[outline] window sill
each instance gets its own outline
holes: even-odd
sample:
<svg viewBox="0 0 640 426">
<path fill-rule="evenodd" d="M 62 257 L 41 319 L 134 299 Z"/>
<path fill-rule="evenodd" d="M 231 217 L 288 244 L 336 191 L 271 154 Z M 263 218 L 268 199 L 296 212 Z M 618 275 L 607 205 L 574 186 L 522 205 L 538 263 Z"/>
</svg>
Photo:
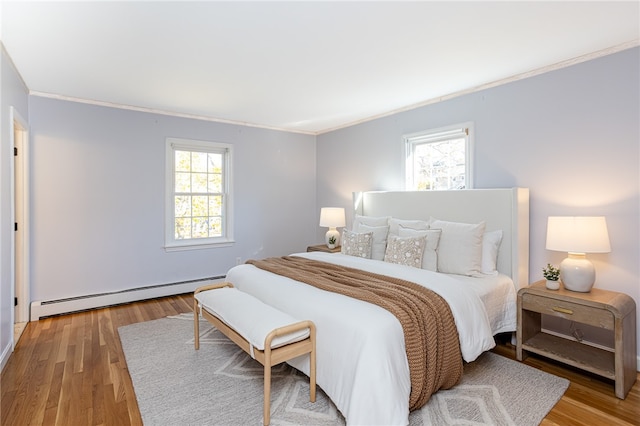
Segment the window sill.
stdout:
<svg viewBox="0 0 640 426">
<path fill-rule="evenodd" d="M 236 242 L 233 240 L 221 240 L 218 242 L 205 242 L 201 243 L 193 242 L 185 242 L 165 244 L 164 248 L 166 252 L 185 251 L 191 250 L 208 249 L 226 247 L 232 246 Z"/>
</svg>

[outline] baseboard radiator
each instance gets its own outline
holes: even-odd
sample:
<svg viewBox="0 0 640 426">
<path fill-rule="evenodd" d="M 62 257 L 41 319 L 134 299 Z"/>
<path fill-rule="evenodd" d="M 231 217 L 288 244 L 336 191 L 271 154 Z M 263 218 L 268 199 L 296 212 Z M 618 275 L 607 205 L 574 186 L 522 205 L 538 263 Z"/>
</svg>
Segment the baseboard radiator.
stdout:
<svg viewBox="0 0 640 426">
<path fill-rule="evenodd" d="M 35 301 L 30 304 L 30 321 L 36 321 L 45 317 L 126 303 L 154 298 L 186 293 L 193 292 L 196 288 L 209 283 L 215 283 L 224 281 L 225 275 L 157 285 L 130 289 L 120 291 L 81 296 L 47 301 Z"/>
</svg>

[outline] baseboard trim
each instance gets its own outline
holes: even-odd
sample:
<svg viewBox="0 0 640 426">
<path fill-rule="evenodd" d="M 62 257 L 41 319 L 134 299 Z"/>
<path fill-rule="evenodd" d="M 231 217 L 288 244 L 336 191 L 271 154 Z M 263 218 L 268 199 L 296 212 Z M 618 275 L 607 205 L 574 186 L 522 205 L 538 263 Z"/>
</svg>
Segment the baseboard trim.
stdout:
<svg viewBox="0 0 640 426">
<path fill-rule="evenodd" d="M 210 283 L 222 282 L 225 278 L 224 274 L 221 276 L 209 277 L 199 279 L 159 285 L 129 289 L 121 291 L 80 296 L 69 298 L 45 301 L 35 301 L 30 304 L 30 321 L 36 321 L 47 316 L 57 315 L 114 305 L 167 296 L 192 292 L 198 287 Z"/>
<path fill-rule="evenodd" d="M 13 351 L 13 338 L 8 341 L 8 343 L 2 351 L 2 353 L 0 363 L 0 371 L 3 371 Z"/>
</svg>

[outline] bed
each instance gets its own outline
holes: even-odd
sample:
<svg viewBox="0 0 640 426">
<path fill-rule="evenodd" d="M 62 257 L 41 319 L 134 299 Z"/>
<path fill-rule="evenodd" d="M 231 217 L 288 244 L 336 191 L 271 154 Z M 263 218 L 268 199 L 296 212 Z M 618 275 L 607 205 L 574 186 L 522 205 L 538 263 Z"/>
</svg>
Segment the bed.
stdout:
<svg viewBox="0 0 640 426">
<path fill-rule="evenodd" d="M 292 257 L 309 259 L 406 280 L 433 290 L 449 304 L 459 336 L 460 352 L 464 362 L 473 362 L 480 354 L 494 347 L 494 334 L 516 331 L 516 291 L 528 282 L 528 247 L 529 193 L 526 188 L 399 192 L 359 192 L 353 194 L 354 207 L 350 226 L 344 230 L 343 253 L 332 254 L 320 252 L 294 253 Z M 272 273 L 250 263 L 231 268 L 226 279 L 238 288 L 295 317 L 314 320 L 317 330 L 317 383 L 332 400 L 344 416 L 348 425 L 407 425 L 411 384 L 403 329 L 396 317 L 381 307 L 339 294 L 322 290 L 287 277 Z M 425 240 L 419 264 L 394 263 L 388 251 L 397 244 Z M 355 240 L 362 239 L 365 234 L 369 235 L 372 259 L 360 257 L 355 250 L 363 248 Z M 308 359 L 303 357 L 290 360 L 289 364 L 308 375 Z M 385 219 L 389 227 L 383 240 L 379 231 Z M 478 235 L 480 235 L 481 256 L 478 260 Z M 432 235 L 439 236 L 434 249 Z"/>
</svg>

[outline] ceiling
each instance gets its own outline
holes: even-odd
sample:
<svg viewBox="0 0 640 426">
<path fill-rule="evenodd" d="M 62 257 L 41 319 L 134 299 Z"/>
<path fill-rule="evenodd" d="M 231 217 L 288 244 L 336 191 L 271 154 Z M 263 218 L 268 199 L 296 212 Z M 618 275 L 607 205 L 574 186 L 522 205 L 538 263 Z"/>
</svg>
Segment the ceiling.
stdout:
<svg viewBox="0 0 640 426">
<path fill-rule="evenodd" d="M 640 2 L 558 2 L 480 2 L 326 2 L 223 2 L 81 1 L 65 2 L 1 1 L 0 39 L 32 94 L 303 133 L 317 134 L 546 70 L 639 45 L 640 31 Z"/>
</svg>

